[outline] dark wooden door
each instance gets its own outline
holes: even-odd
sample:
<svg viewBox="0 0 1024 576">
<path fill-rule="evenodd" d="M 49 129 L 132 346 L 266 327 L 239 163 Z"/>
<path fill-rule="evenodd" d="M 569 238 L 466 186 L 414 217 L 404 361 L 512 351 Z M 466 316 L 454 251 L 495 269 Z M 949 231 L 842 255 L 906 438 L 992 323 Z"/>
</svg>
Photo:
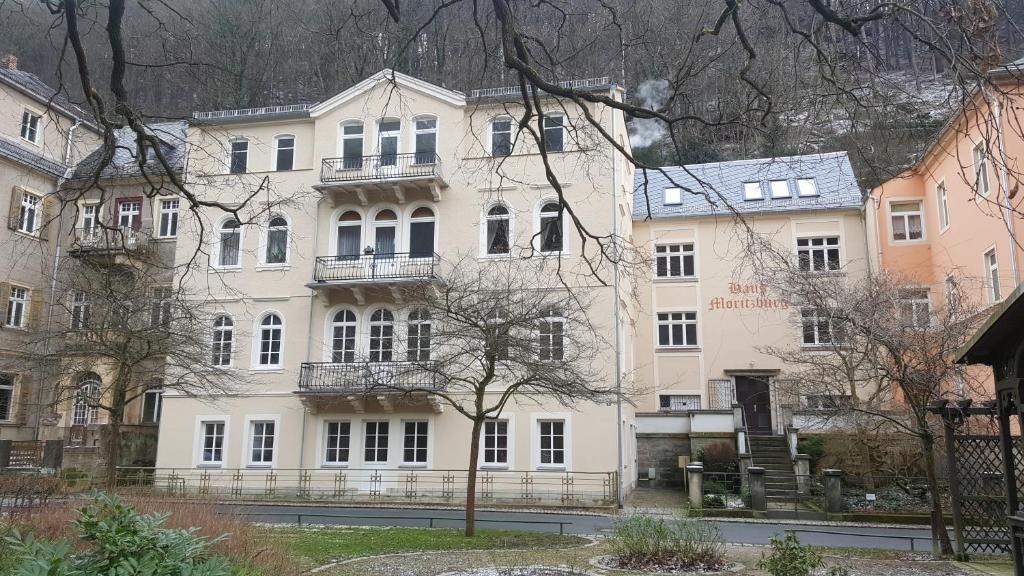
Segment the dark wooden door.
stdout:
<svg viewBox="0 0 1024 576">
<path fill-rule="evenodd" d="M 735 376 L 737 401 L 743 408 L 748 431 L 753 434 L 772 434 L 771 407 L 769 385 L 767 378 L 747 376 Z"/>
</svg>

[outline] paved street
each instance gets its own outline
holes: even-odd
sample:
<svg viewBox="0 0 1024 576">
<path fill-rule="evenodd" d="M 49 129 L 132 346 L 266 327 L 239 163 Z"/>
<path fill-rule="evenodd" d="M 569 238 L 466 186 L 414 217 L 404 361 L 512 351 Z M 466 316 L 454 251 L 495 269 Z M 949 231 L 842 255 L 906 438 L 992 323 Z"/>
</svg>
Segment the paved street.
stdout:
<svg viewBox="0 0 1024 576">
<path fill-rule="evenodd" d="M 912 537 L 914 549 L 926 551 L 931 549 L 930 532 L 926 527 L 890 528 L 810 525 L 797 522 L 734 522 L 716 521 L 725 541 L 729 543 L 752 544 L 766 544 L 772 535 L 788 530 L 796 530 L 802 542 L 823 546 L 875 548 L 899 550 L 910 550 Z M 299 514 L 303 524 L 423 527 L 462 527 L 462 511 L 446 509 L 357 508 L 292 505 L 223 505 L 223 509 L 249 515 L 253 521 L 276 523 L 295 523 Z M 613 517 L 565 513 L 520 512 L 510 511 L 482 512 L 478 513 L 478 527 L 555 532 L 562 529 L 567 533 L 588 535 L 608 533 L 614 521 Z"/>
</svg>

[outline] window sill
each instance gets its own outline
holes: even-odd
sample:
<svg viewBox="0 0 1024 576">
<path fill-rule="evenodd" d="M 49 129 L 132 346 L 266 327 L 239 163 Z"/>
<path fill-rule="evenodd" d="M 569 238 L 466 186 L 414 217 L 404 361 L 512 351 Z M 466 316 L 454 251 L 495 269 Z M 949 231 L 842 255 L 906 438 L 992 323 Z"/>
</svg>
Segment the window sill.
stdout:
<svg viewBox="0 0 1024 576">
<path fill-rule="evenodd" d="M 257 265 L 255 268 L 256 271 L 286 271 L 291 269 L 291 265 L 286 263 L 287 264 L 265 264 Z"/>
<path fill-rule="evenodd" d="M 399 469 L 427 469 L 428 465 L 424 463 L 404 463 L 398 466 Z"/>
<path fill-rule="evenodd" d="M 202 463 L 196 465 L 196 469 L 222 469 L 225 465 L 222 463 Z"/>
<path fill-rule="evenodd" d="M 22 137 L 19 136 L 21 142 L 24 142 L 29 144 L 38 148 L 42 148 L 42 144 L 41 140 L 38 142 L 33 141 L 26 138 Z"/>
<path fill-rule="evenodd" d="M 242 266 L 227 266 L 223 267 L 219 266 L 209 266 L 208 271 L 210 273 L 219 273 L 236 272 L 240 272 L 243 270 Z"/>
<path fill-rule="evenodd" d="M 907 240 L 897 240 L 890 237 L 889 244 L 894 246 L 913 245 L 923 244 L 927 244 L 927 239 L 924 238 Z"/>
<path fill-rule="evenodd" d="M 28 326 L 17 326 L 4 324 L 0 326 L 0 328 L 7 330 L 15 330 L 28 332 Z"/>
<path fill-rule="evenodd" d="M 483 464 L 479 466 L 479 470 L 499 470 L 497 471 L 506 470 L 510 470 L 510 466 L 506 464 Z"/>
<path fill-rule="evenodd" d="M 166 243 L 172 242 L 176 242 L 178 236 L 167 236 L 163 237 L 153 237 L 151 240 L 155 242 Z"/>
<path fill-rule="evenodd" d="M 271 367 L 253 367 L 249 369 L 250 372 L 265 373 L 284 373 L 283 367 L 279 366 L 273 366 Z"/>
<path fill-rule="evenodd" d="M 250 464 L 252 463 L 246 465 L 246 469 L 252 469 L 271 470 L 274 468 L 273 464 Z"/>
<path fill-rule="evenodd" d="M 481 254 L 478 256 L 478 260 L 509 260 L 514 258 L 511 252 L 507 253 L 493 254 Z"/>
<path fill-rule="evenodd" d="M 690 352 L 700 352 L 702 351 L 701 347 L 697 346 L 659 346 L 654 349 L 656 353 Z"/>
<path fill-rule="evenodd" d="M 349 463 L 321 463 L 321 469 L 334 470 L 340 470 L 349 468 Z"/>
<path fill-rule="evenodd" d="M 31 233 L 20 230 L 14 230 L 16 235 L 37 240 L 43 240 L 38 232 Z"/>
<path fill-rule="evenodd" d="M 654 280 L 655 283 L 676 283 L 693 284 L 699 282 L 699 278 L 695 276 L 681 276 L 679 277 L 655 277 Z"/>
<path fill-rule="evenodd" d="M 536 471 L 566 471 L 567 467 L 564 465 L 536 465 Z"/>
</svg>

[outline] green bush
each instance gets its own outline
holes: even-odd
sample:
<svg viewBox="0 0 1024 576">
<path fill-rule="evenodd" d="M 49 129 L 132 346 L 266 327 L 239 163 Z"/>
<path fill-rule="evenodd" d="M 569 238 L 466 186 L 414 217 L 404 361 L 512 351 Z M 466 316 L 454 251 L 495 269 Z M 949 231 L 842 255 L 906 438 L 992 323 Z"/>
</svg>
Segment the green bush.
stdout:
<svg viewBox="0 0 1024 576">
<path fill-rule="evenodd" d="M 684 518 L 669 520 L 643 515 L 632 515 L 616 521 L 613 533 L 609 541 L 611 550 L 620 568 L 646 568 L 657 567 L 677 569 L 715 570 L 725 566 L 725 552 L 718 529 L 713 525 L 706 522 Z"/>
<path fill-rule="evenodd" d="M 807 454 L 810 458 L 810 468 L 812 473 L 817 470 L 818 465 L 825 454 L 825 447 L 826 441 L 824 437 L 820 436 L 809 436 L 800 439 L 797 444 L 797 452 L 800 454 Z"/>
<path fill-rule="evenodd" d="M 757 565 L 758 569 L 763 570 L 774 576 L 809 576 L 813 570 L 822 567 L 823 563 L 822 557 L 810 546 L 801 544 L 793 532 L 787 532 L 784 538 L 772 537 L 770 542 L 771 552 L 763 554 Z"/>
<path fill-rule="evenodd" d="M 72 553 L 70 542 L 37 540 L 32 535 L 21 535 L 16 532 L 6 540 L 12 551 L 20 560 L 13 572 L 13 576 L 70 576 L 104 574 L 116 575 L 177 576 L 230 576 L 231 568 L 227 560 L 211 553 L 210 546 L 214 541 L 195 535 L 195 529 L 187 530 L 163 528 L 162 524 L 168 519 L 168 514 L 142 515 L 116 498 L 100 494 L 95 499 L 95 504 L 78 509 L 78 518 L 72 523 L 86 549 Z"/>
<path fill-rule="evenodd" d="M 717 508 L 715 509 L 725 508 L 726 506 L 724 499 L 720 495 L 716 494 L 706 494 L 703 498 L 703 506 L 706 508 Z"/>
<path fill-rule="evenodd" d="M 698 452 L 701 462 L 703 463 L 705 472 L 735 473 L 739 471 L 739 466 L 737 453 L 734 445 L 731 442 L 722 441 L 711 443 Z"/>
<path fill-rule="evenodd" d="M 729 493 L 729 492 L 725 483 L 715 480 L 706 480 L 703 484 L 703 491 L 705 495 L 724 495 Z"/>
</svg>

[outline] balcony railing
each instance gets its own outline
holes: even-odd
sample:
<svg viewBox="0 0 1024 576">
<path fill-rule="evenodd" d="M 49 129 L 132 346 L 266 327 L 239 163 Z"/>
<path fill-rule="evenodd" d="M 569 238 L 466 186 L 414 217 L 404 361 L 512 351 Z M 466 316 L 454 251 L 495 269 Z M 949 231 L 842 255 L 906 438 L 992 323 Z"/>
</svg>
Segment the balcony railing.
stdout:
<svg viewBox="0 0 1024 576">
<path fill-rule="evenodd" d="M 416 153 L 390 154 L 363 156 L 355 156 L 336 158 L 325 158 L 322 162 L 321 179 L 323 183 L 365 182 L 400 179 L 441 177 L 440 161 L 436 153 Z"/>
<path fill-rule="evenodd" d="M 400 392 L 404 390 L 423 389 L 433 390 L 441 388 L 431 362 L 405 362 L 397 361 L 379 362 L 359 361 L 361 362 L 339 363 L 323 362 L 303 363 L 300 368 L 298 388 L 303 392 Z"/>
<path fill-rule="evenodd" d="M 90 228 L 81 228 L 76 230 L 75 239 L 73 249 L 83 252 L 124 252 L 141 251 L 147 246 L 151 236 L 141 229 L 129 228 L 106 228 L 97 226 Z"/>
<path fill-rule="evenodd" d="M 313 280 L 318 283 L 365 282 L 376 280 L 395 280 L 428 279 L 434 278 L 439 257 L 435 252 L 413 252 L 409 253 L 382 253 L 345 256 L 347 255 L 316 257 Z"/>
</svg>

